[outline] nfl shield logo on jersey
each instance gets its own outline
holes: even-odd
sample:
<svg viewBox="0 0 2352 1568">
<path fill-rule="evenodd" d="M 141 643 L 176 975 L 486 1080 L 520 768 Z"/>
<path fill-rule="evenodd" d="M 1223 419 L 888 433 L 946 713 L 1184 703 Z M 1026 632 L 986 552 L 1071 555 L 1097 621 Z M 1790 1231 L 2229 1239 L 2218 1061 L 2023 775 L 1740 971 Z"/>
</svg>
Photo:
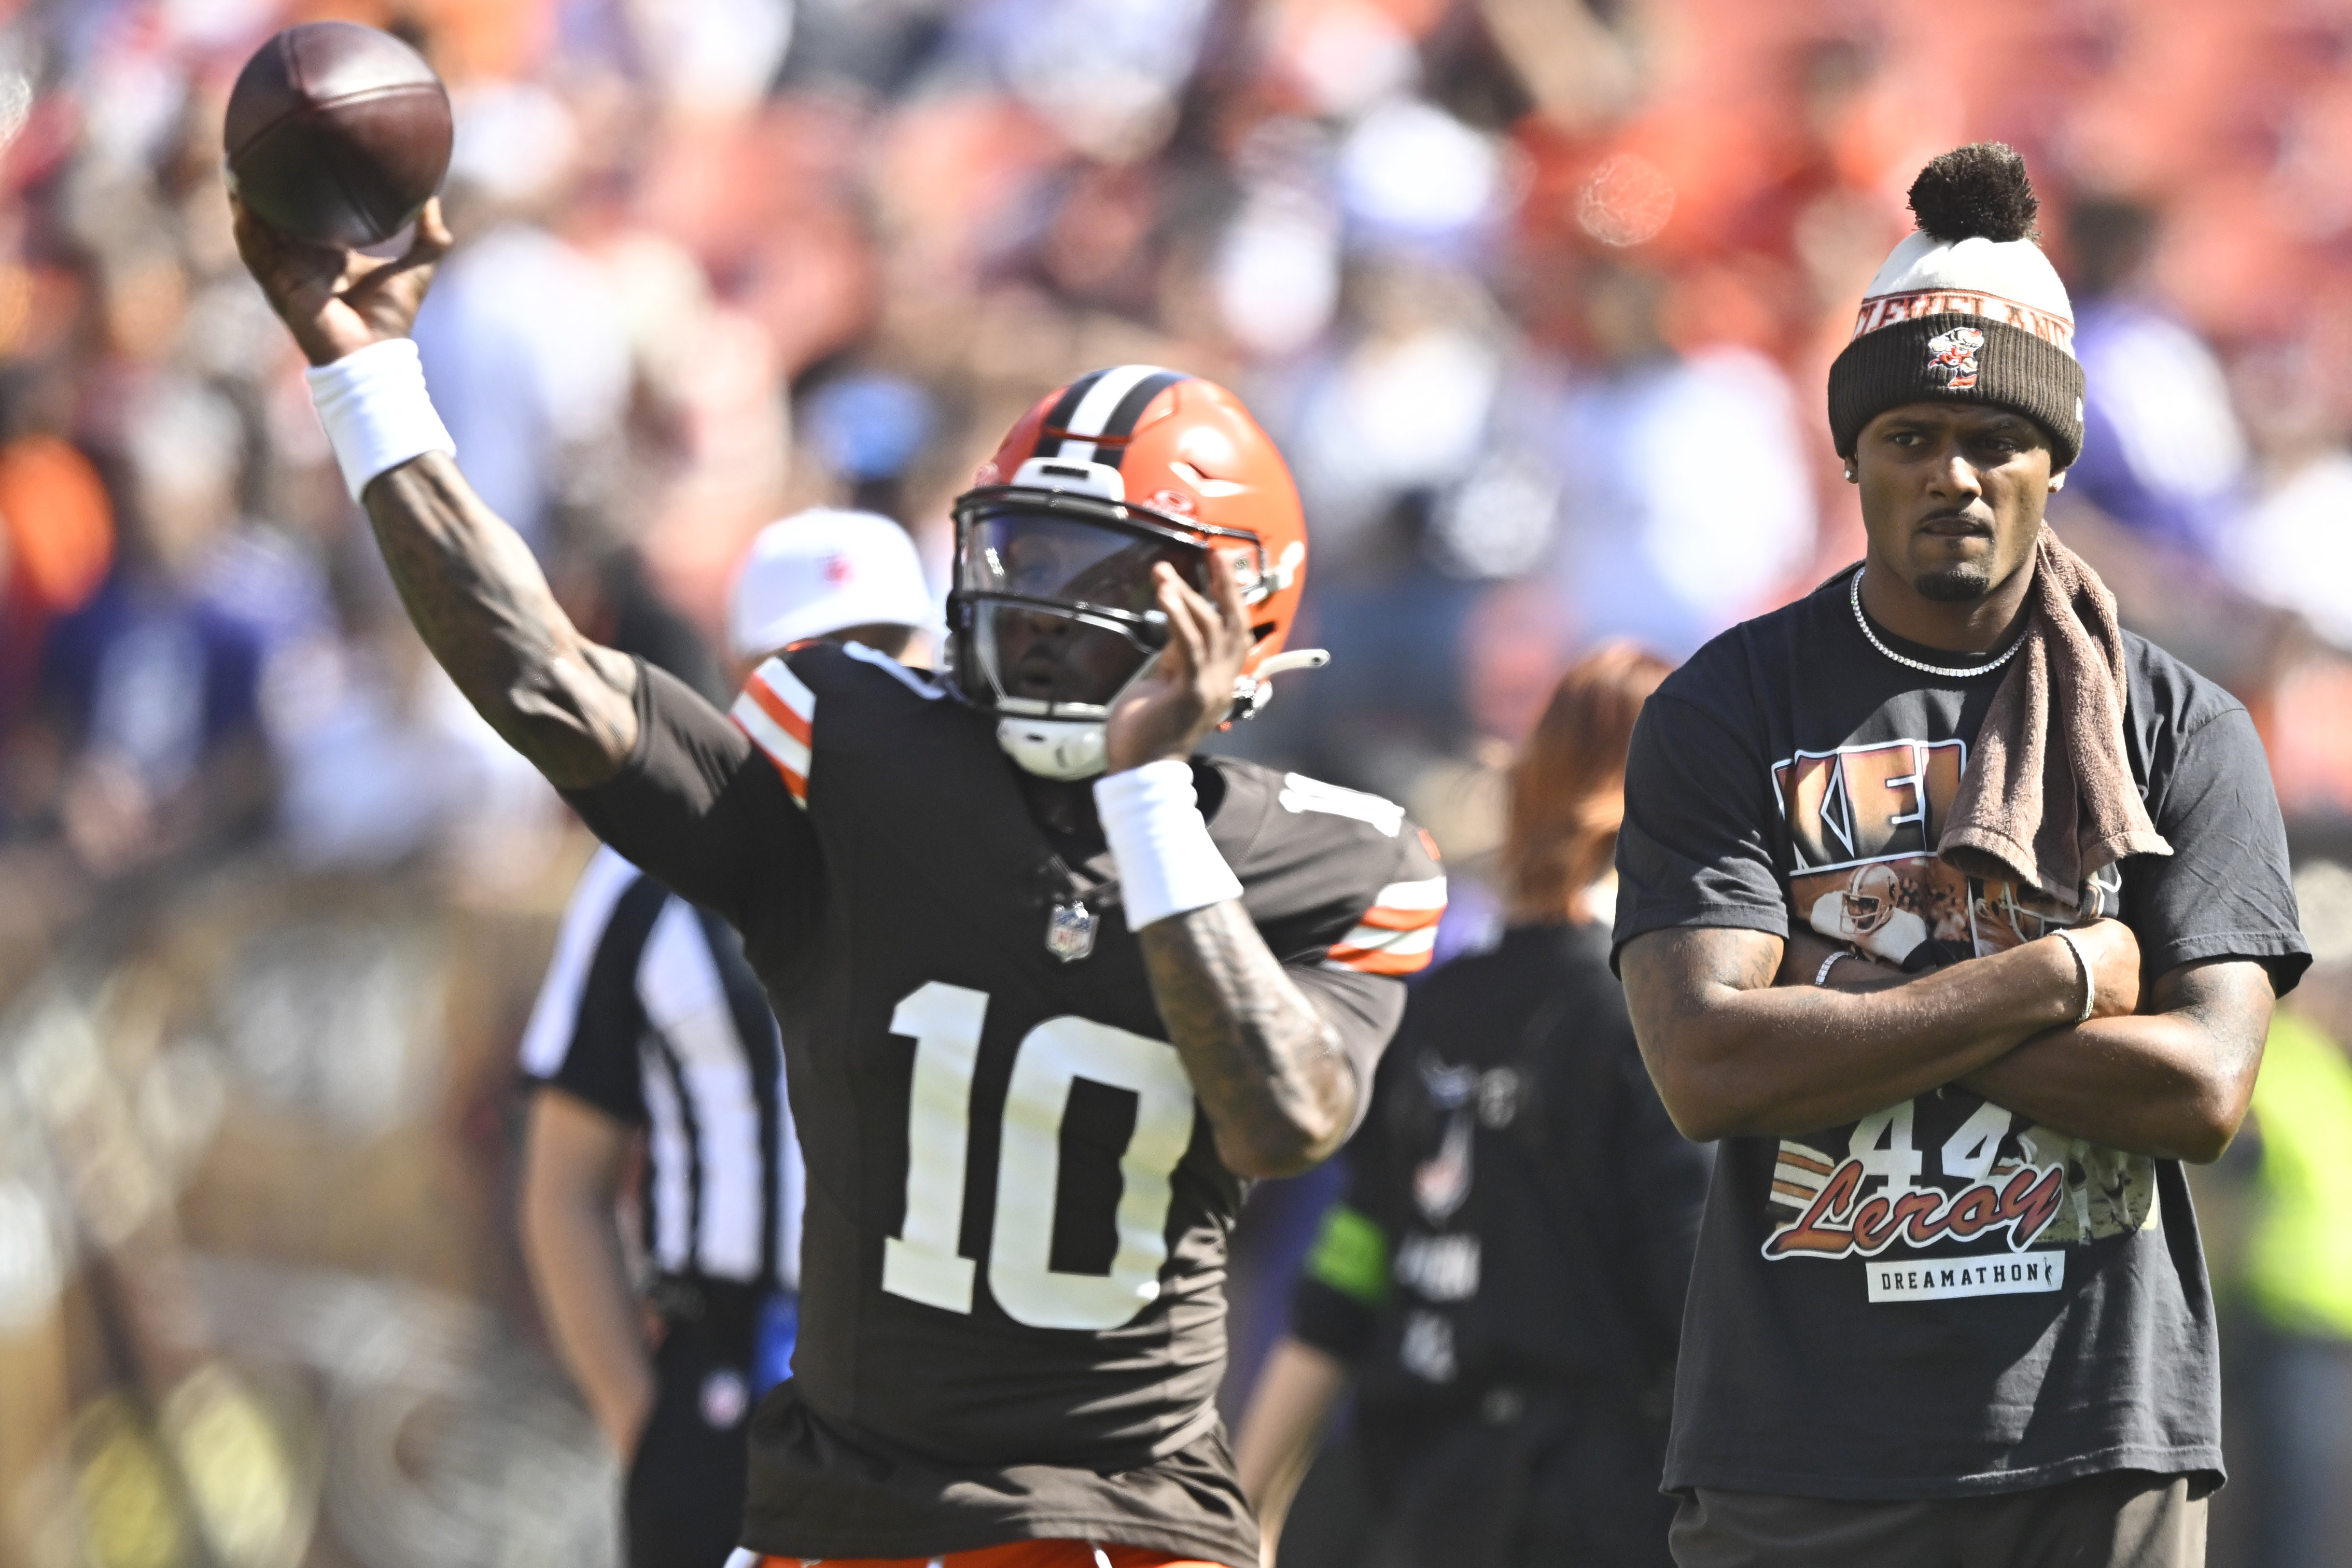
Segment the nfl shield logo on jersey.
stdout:
<svg viewBox="0 0 2352 1568">
<path fill-rule="evenodd" d="M 1089 956 L 1094 949 L 1098 919 L 1083 902 L 1059 903 L 1052 909 L 1045 938 L 1047 951 L 1064 964 L 1077 962 Z"/>
</svg>

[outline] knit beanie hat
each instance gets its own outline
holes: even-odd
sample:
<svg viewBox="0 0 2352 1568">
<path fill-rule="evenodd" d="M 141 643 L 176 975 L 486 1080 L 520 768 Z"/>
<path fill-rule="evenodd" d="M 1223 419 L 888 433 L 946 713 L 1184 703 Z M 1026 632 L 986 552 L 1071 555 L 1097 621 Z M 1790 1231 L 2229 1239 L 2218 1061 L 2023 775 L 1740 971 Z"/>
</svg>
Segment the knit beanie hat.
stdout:
<svg viewBox="0 0 2352 1568">
<path fill-rule="evenodd" d="M 1947 152 L 1926 165 L 1908 193 L 1918 228 L 1898 244 L 1864 292 L 1853 339 L 1830 369 L 1828 411 L 1838 453 L 1851 458 L 1864 426 L 1886 409 L 1923 399 L 1979 402 L 2009 409 L 2032 419 L 2049 437 L 2058 469 L 2074 462 L 2082 446 L 2084 372 L 2073 351 L 2074 320 L 2066 289 L 2036 241 L 2037 202 L 2021 156 L 2006 144 L 1987 142 Z"/>
</svg>

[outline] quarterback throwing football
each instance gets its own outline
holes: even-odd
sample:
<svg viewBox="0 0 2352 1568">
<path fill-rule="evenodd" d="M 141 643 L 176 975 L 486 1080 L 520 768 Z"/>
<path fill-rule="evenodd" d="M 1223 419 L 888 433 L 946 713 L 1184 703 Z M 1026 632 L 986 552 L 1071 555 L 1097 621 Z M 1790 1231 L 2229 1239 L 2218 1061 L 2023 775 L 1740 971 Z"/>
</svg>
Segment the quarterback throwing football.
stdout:
<svg viewBox="0 0 2352 1568">
<path fill-rule="evenodd" d="M 1196 1559 L 1255 1568 L 1259 1546 L 1212 1404 L 1224 1353 L 1224 1244 L 1247 1178 L 1299 1171 L 1334 1151 L 1352 1128 L 1403 1001 L 1398 976 L 1425 963 L 1444 888 L 1426 840 L 1389 802 L 1192 751 L 1219 723 L 1261 701 L 1280 654 L 1300 593 L 1307 546 L 1296 489 L 1273 446 L 1232 395 L 1203 381 L 1143 365 L 1097 371 L 1039 402 L 960 500 L 948 668 L 937 680 L 859 647 L 813 646 L 768 661 L 725 716 L 669 677 L 583 639 L 555 604 L 532 557 L 462 478 L 405 335 L 448 235 L 429 208 L 412 252 L 393 263 L 291 244 L 239 213 L 244 258 L 310 363 L 313 400 L 424 639 L 477 707 L 622 854 L 739 927 L 761 979 L 810 1022 L 787 1071 L 808 1173 L 796 1372 L 754 1418 L 743 1558 L 925 1559 L 971 1552 L 998 1565 L 1136 1568 Z"/>
</svg>

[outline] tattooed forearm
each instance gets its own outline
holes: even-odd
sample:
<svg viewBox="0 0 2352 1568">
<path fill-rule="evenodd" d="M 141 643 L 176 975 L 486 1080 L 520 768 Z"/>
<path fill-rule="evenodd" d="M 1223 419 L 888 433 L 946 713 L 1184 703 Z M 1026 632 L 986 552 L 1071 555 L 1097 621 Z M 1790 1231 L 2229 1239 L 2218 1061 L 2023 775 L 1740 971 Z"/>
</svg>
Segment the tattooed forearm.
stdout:
<svg viewBox="0 0 2352 1568">
<path fill-rule="evenodd" d="M 1156 921 L 1139 933 L 1160 1013 L 1187 1068 L 1228 1168 L 1244 1176 L 1282 1176 L 1306 1169 L 1335 1151 L 1349 1130 L 1360 1089 L 1337 1033 L 1283 970 L 1238 901 L 1228 901 Z"/>
<path fill-rule="evenodd" d="M 602 782 L 616 773 L 635 742 L 635 664 L 582 637 L 557 604 L 535 559 L 519 536 L 476 496 L 450 457 L 436 451 L 394 468 L 371 481 L 363 499 L 379 546 L 410 616 L 427 646 L 461 690 L 499 733 L 559 787 L 581 787 Z"/>
</svg>

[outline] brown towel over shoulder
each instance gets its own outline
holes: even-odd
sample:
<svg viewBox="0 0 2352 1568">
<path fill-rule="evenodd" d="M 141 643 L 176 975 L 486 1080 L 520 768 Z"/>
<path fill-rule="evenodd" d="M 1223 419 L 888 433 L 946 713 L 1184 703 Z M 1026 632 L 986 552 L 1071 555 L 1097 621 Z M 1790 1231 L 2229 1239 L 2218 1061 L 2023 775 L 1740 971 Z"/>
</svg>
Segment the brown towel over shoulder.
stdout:
<svg viewBox="0 0 2352 1568">
<path fill-rule="evenodd" d="M 1939 845 L 1940 858 L 1972 877 L 2011 879 L 2075 910 L 2086 878 L 2127 855 L 2172 853 L 2153 826 L 2129 769 L 2125 748 L 2126 673 L 2123 642 L 2113 595 L 2091 568 L 2064 546 L 2045 523 L 2040 537 L 2025 637 L 1985 717 Z"/>
</svg>

